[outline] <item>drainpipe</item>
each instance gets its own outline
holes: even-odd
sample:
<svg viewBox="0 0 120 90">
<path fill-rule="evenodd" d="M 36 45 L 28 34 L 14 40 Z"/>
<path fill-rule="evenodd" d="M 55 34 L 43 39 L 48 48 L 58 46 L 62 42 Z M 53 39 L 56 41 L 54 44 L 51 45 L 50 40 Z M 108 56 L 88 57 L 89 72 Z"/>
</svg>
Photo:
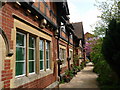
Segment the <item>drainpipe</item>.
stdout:
<svg viewBox="0 0 120 90">
<path fill-rule="evenodd" d="M 58 62 L 60 61 L 59 54 L 59 43 L 60 33 L 60 29 L 57 29 L 55 33 L 55 37 L 57 40 L 57 62 L 58 66 L 57 64 L 58 68 L 58 75 L 60 79 L 61 82 L 60 68 L 60 65 L 62 65 Z"/>
<path fill-rule="evenodd" d="M 57 46 L 58 56 L 58 60 L 60 60 L 59 53 L 59 35 L 57 41 Z M 61 77 L 60 72 L 61 71 L 60 68 L 60 63 L 58 63 L 58 76 L 60 77 L 60 81 L 61 81 Z M 60 34 L 60 29 L 59 32 Z"/>
</svg>

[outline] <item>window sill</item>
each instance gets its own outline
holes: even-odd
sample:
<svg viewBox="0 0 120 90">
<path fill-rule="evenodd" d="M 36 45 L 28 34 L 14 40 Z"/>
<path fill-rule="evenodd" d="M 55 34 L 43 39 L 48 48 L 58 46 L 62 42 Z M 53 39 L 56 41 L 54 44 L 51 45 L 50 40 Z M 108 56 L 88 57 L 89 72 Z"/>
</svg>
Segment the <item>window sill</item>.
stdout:
<svg viewBox="0 0 120 90">
<path fill-rule="evenodd" d="M 22 76 L 15 77 L 14 82 L 14 88 L 18 87 L 25 84 L 33 81 L 41 78 L 51 74 L 53 73 L 53 70 L 49 69 L 45 70 L 47 71 L 40 71 L 40 73 L 39 74 L 33 73 L 31 73 L 27 76 L 23 75 L 25 76 L 22 75 Z"/>
<path fill-rule="evenodd" d="M 53 73 L 53 70 L 49 69 L 45 70 L 47 71 L 40 71 L 39 76 L 38 74 L 38 78 L 41 78 L 48 75 Z"/>
<path fill-rule="evenodd" d="M 37 77 L 38 79 L 37 74 L 33 73 L 35 74 L 31 73 L 33 74 L 30 74 L 27 76 L 24 75 L 24 76 L 15 77 L 14 86 L 17 87 L 25 84 L 37 79 Z"/>
<path fill-rule="evenodd" d="M 62 68 L 67 66 L 67 64 L 66 64 L 67 63 L 63 64 L 59 67 Z"/>
</svg>

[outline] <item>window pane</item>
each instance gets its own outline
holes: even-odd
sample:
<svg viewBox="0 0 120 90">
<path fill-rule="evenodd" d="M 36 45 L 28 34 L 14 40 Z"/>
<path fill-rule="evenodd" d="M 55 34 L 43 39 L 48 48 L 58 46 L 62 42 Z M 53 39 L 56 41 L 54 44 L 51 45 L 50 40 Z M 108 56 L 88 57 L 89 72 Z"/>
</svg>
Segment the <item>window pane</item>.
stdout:
<svg viewBox="0 0 120 90">
<path fill-rule="evenodd" d="M 25 74 L 25 48 L 26 50 L 25 45 L 25 41 L 26 39 L 25 34 L 19 33 L 17 31 L 16 36 L 16 76 Z M 19 62 L 18 63 L 18 61 L 19 61 Z"/>
<path fill-rule="evenodd" d="M 40 61 L 40 70 L 42 70 L 44 65 L 43 61 Z"/>
<path fill-rule="evenodd" d="M 41 61 L 44 57 L 44 55 L 43 51 L 40 50 L 40 59 Z"/>
<path fill-rule="evenodd" d="M 24 70 L 25 64 L 24 62 L 16 62 L 16 76 L 25 74 Z"/>
<path fill-rule="evenodd" d="M 30 36 L 29 39 L 29 47 L 34 48 L 35 47 L 34 42 L 35 44 L 35 38 Z"/>
<path fill-rule="evenodd" d="M 49 61 L 48 60 L 46 61 L 47 67 L 46 67 L 48 70 L 49 66 Z"/>
<path fill-rule="evenodd" d="M 17 61 L 21 60 L 19 61 L 24 60 L 25 53 L 25 49 L 20 47 L 16 47 L 16 61 Z"/>
<path fill-rule="evenodd" d="M 29 61 L 29 73 L 35 72 L 34 71 L 34 66 L 35 62 L 33 61 Z"/>
<path fill-rule="evenodd" d="M 47 70 L 50 66 L 49 64 L 50 58 L 49 59 L 50 55 L 49 57 L 50 53 L 49 52 L 50 46 L 49 42 L 46 42 L 46 66 Z"/>
<path fill-rule="evenodd" d="M 24 46 L 24 35 L 17 33 L 16 40 L 16 45 L 19 46 Z"/>
<path fill-rule="evenodd" d="M 29 60 L 34 60 L 34 50 L 33 49 L 29 49 Z"/>
<path fill-rule="evenodd" d="M 49 53 L 50 52 L 46 51 L 46 59 L 49 59 Z"/>
<path fill-rule="evenodd" d="M 44 48 L 44 41 L 42 40 L 40 40 L 40 50 L 43 50 Z"/>
<path fill-rule="evenodd" d="M 48 51 L 50 46 L 49 42 L 46 42 L 46 48 Z"/>
</svg>

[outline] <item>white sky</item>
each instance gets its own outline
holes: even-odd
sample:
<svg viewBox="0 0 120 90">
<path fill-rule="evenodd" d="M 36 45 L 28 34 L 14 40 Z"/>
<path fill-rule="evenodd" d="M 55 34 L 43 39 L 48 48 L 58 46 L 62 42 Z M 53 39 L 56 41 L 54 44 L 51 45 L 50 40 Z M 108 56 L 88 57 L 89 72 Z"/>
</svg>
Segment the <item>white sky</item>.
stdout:
<svg viewBox="0 0 120 90">
<path fill-rule="evenodd" d="M 83 23 L 84 33 L 89 32 L 91 33 L 92 31 L 92 29 L 90 25 L 96 24 L 94 23 L 98 20 L 97 16 L 100 15 L 100 12 L 98 11 L 96 6 L 93 5 L 96 3 L 95 0 L 66 0 L 68 1 L 68 5 L 70 13 L 70 22 L 81 22 L 82 20 Z M 102 1 L 104 0 L 99 0 Z"/>
</svg>

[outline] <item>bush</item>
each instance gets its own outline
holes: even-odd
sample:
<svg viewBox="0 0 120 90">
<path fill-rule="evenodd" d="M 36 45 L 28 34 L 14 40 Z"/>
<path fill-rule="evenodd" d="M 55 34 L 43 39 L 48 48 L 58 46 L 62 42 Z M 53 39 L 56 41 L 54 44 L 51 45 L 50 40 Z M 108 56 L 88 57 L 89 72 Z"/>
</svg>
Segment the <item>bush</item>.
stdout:
<svg viewBox="0 0 120 90">
<path fill-rule="evenodd" d="M 94 68 L 93 71 L 98 74 L 98 76 L 97 80 L 99 83 L 100 87 L 104 90 L 106 90 L 107 86 L 108 88 L 111 87 L 109 88 L 113 87 L 111 88 L 118 87 L 119 87 L 119 80 L 117 74 L 113 71 L 108 63 L 103 56 L 102 52 L 101 51 L 102 47 L 101 49 L 102 43 L 102 39 L 99 39 L 95 45 L 94 44 L 93 51 L 91 53 L 91 58 L 94 64 Z"/>
<path fill-rule="evenodd" d="M 74 64 L 73 69 L 73 71 L 75 71 L 79 72 L 81 70 L 81 66 L 75 66 Z"/>
<path fill-rule="evenodd" d="M 119 42 L 120 36 L 120 22 L 118 22 L 114 19 L 110 21 L 108 28 L 106 31 L 106 35 L 103 41 L 103 49 L 102 47 L 103 54 L 105 58 L 105 59 L 109 64 L 111 67 L 119 76 L 120 78 L 120 69 L 119 71 L 120 65 L 120 59 L 119 61 L 120 57 L 120 40 Z"/>
<path fill-rule="evenodd" d="M 86 65 L 85 62 L 82 62 L 80 66 L 82 70 Z"/>
</svg>

